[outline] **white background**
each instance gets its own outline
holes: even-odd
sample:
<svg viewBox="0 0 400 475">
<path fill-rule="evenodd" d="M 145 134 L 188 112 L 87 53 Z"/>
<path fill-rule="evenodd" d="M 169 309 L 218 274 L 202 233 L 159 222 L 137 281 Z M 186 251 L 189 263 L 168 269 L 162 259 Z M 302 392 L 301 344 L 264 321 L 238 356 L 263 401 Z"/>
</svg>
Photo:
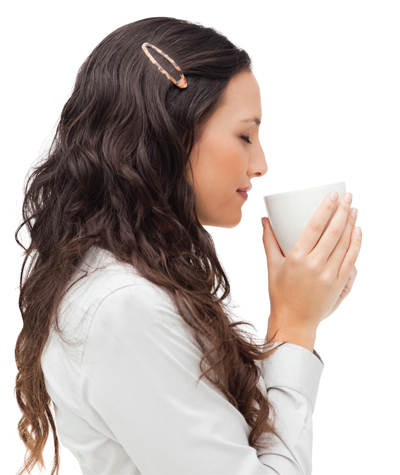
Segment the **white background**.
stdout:
<svg viewBox="0 0 400 475">
<path fill-rule="evenodd" d="M 266 334 L 269 311 L 267 264 L 262 239 L 261 216 L 267 216 L 263 195 L 344 181 L 353 196 L 353 206 L 359 209 L 358 223 L 363 231 L 362 248 L 356 265 L 358 273 L 352 292 L 337 311 L 320 325 L 315 346 L 325 363 L 314 415 L 313 475 L 398 474 L 399 380 L 399 270 L 398 178 L 400 154 L 400 1 L 291 1 L 193 2 L 73 1 L 63 2 L 27 1 L 9 2 L 1 14 L 2 82 L 1 132 L 2 158 L 1 188 L 2 310 L 1 352 L 2 394 L 1 474 L 15 474 L 23 461 L 24 447 L 16 432 L 20 414 L 14 395 L 16 368 L 14 356 L 15 341 L 23 325 L 18 306 L 19 275 L 22 263 L 22 250 L 14 241 L 14 233 L 20 221 L 24 181 L 29 168 L 48 145 L 64 104 L 70 95 L 78 69 L 95 46 L 112 31 L 123 25 L 146 17 L 169 16 L 188 20 L 216 28 L 237 45 L 247 50 L 254 62 L 254 73 L 260 85 L 262 102 L 262 121 L 260 136 L 269 169 L 264 177 L 252 180 L 253 188 L 242 208 L 242 222 L 234 229 L 207 228 L 214 238 L 218 253 L 230 279 L 236 315 L 254 324 L 261 339 Z M 68 450 L 61 447 L 61 475 L 80 474 L 77 462 Z M 53 452 L 51 436 L 45 449 L 46 474 L 50 474 Z"/>
</svg>

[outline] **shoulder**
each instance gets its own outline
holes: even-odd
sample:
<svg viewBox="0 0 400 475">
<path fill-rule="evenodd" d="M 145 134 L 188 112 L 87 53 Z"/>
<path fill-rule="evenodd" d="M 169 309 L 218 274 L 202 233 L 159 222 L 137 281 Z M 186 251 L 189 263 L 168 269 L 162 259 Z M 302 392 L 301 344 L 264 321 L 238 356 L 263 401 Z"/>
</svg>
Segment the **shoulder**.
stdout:
<svg viewBox="0 0 400 475">
<path fill-rule="evenodd" d="M 114 301 L 117 299 L 125 299 L 127 295 L 139 298 L 143 295 L 152 296 L 153 298 L 166 295 L 166 292 L 139 274 L 137 270 L 131 265 L 120 262 L 109 252 L 100 248 L 93 246 L 84 256 L 78 266 L 77 270 L 71 278 L 68 284 L 68 288 L 60 306 L 60 313 L 79 313 L 85 311 L 94 314 L 99 306 L 107 299 Z"/>
<path fill-rule="evenodd" d="M 109 252 L 99 248 L 93 247 L 85 254 L 76 271 L 68 283 L 66 292 L 60 304 L 57 315 L 58 325 L 65 339 L 77 347 L 85 346 L 85 341 L 95 318 L 103 320 L 109 325 L 111 320 L 116 322 L 127 318 L 131 319 L 145 311 L 149 314 L 158 313 L 162 315 L 175 313 L 172 301 L 166 291 L 140 275 L 132 265 L 120 262 Z"/>
</svg>

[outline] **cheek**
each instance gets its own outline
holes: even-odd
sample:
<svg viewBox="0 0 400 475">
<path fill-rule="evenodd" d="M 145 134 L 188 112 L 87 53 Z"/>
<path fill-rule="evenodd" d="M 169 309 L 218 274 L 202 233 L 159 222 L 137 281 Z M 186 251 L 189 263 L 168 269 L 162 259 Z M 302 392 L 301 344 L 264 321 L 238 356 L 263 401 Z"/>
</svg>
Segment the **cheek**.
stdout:
<svg viewBox="0 0 400 475">
<path fill-rule="evenodd" d="M 230 199 L 242 182 L 247 169 L 247 160 L 245 152 L 239 138 L 235 138 L 222 140 L 218 138 L 211 140 L 210 138 L 204 143 L 201 151 L 199 165 L 196 171 L 197 177 L 198 190 L 204 200 L 210 201 L 214 199 L 219 202 L 224 201 L 228 194 Z"/>
<path fill-rule="evenodd" d="M 234 182 L 234 187 L 237 180 L 241 181 L 244 173 L 246 172 L 247 162 L 245 151 L 244 151 L 239 139 L 234 136 L 233 140 L 225 141 L 223 145 L 218 147 L 218 151 L 216 156 L 217 170 L 222 187 L 225 182 L 229 187 L 229 182 Z"/>
<path fill-rule="evenodd" d="M 233 188 L 233 192 L 243 184 L 243 178 L 246 173 L 247 167 L 247 162 L 246 157 L 242 154 L 236 149 L 233 149 L 231 154 L 227 158 L 224 163 L 224 177 L 223 182 L 226 187 Z"/>
</svg>

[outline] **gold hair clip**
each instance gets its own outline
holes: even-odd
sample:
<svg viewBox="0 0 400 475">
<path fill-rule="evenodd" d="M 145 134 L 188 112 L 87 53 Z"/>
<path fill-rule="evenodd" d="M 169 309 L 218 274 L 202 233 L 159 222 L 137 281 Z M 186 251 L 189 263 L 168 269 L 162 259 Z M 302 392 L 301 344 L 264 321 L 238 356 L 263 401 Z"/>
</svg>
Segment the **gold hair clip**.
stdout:
<svg viewBox="0 0 400 475">
<path fill-rule="evenodd" d="M 155 46 L 150 43 L 146 42 L 141 45 L 143 50 L 151 61 L 158 69 L 162 73 L 176 85 L 180 88 L 187 88 L 187 81 L 179 66 L 167 55 L 161 50 Z M 148 46 L 156 50 L 160 54 L 166 58 L 178 71 L 180 75 L 180 79 L 177 81 L 157 62 L 147 49 Z"/>
</svg>

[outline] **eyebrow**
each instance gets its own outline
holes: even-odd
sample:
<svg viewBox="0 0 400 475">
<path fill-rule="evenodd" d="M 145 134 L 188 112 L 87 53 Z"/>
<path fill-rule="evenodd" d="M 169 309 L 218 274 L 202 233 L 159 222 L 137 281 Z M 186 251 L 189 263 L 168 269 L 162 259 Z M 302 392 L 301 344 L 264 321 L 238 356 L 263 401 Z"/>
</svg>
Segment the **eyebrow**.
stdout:
<svg viewBox="0 0 400 475">
<path fill-rule="evenodd" d="M 261 123 L 261 121 L 258 117 L 254 117 L 252 118 L 244 119 L 240 121 L 241 123 L 246 122 L 244 123 L 249 122 L 254 122 L 258 125 L 262 124 Z"/>
</svg>

